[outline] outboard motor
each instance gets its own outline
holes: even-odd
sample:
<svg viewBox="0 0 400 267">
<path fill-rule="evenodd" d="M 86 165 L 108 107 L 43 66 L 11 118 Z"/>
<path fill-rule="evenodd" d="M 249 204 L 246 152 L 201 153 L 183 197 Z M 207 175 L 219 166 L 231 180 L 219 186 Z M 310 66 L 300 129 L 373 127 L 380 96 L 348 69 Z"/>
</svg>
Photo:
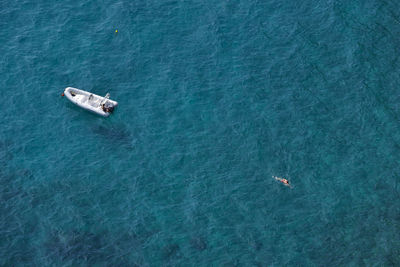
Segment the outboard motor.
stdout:
<svg viewBox="0 0 400 267">
<path fill-rule="evenodd" d="M 113 112 L 114 108 L 113 104 L 111 102 L 107 101 L 103 106 L 103 111 L 111 113 Z"/>
</svg>

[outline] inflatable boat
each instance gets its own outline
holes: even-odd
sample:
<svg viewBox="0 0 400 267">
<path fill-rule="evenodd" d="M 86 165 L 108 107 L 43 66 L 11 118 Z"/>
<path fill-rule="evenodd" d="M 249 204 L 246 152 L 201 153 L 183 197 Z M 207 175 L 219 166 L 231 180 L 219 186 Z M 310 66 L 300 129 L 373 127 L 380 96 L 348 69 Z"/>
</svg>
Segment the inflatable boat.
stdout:
<svg viewBox="0 0 400 267">
<path fill-rule="evenodd" d="M 109 99 L 109 95 L 108 93 L 103 97 L 86 91 L 71 87 L 67 87 L 64 91 L 63 95 L 64 95 L 72 102 L 82 108 L 102 116 L 107 117 L 112 113 L 114 109 L 118 104 L 117 102 Z"/>
</svg>

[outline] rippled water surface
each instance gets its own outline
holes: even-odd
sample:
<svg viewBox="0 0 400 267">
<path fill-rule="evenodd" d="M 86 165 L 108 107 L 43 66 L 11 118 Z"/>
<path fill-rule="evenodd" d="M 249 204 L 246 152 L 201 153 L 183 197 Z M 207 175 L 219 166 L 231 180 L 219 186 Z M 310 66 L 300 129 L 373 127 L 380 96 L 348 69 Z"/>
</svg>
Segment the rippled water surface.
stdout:
<svg viewBox="0 0 400 267">
<path fill-rule="evenodd" d="M 399 160 L 400 154 L 399 60 L 400 34 L 400 4 L 396 1 L 314 1 L 124 1 L 12 1 L 2 0 L 0 4 L 0 74 L 1 112 L 0 147 L 0 266 L 190 266 L 400 266 Z M 68 85 L 104 95 L 108 92 L 120 103 L 114 114 L 107 119 L 88 113 L 72 104 L 60 94 Z M 275 181 L 272 176 L 287 177 L 293 185 L 292 190 Z"/>
</svg>

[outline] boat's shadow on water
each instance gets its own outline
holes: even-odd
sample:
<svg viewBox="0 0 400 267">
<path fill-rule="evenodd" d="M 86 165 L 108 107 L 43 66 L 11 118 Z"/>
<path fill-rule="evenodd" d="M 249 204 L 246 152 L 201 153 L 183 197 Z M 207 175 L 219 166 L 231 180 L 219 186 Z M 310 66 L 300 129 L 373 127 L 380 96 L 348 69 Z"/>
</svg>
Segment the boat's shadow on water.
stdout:
<svg viewBox="0 0 400 267">
<path fill-rule="evenodd" d="M 133 149 L 136 141 L 135 137 L 125 124 L 121 122 L 117 122 L 118 118 L 114 118 L 116 114 L 111 114 L 109 118 L 104 118 L 96 114 L 83 110 L 75 105 L 71 103 L 67 103 L 67 108 L 71 110 L 71 120 L 78 120 L 80 123 L 88 125 L 87 130 L 88 134 L 99 137 L 108 143 L 117 146 L 121 146 L 129 150 Z"/>
<path fill-rule="evenodd" d="M 122 146 L 130 150 L 134 148 L 135 139 L 132 133 L 128 129 L 125 125 L 121 124 L 117 124 L 106 122 L 95 125 L 91 126 L 91 130 L 93 134 L 99 136 L 106 141 L 113 144 L 113 145 Z"/>
</svg>

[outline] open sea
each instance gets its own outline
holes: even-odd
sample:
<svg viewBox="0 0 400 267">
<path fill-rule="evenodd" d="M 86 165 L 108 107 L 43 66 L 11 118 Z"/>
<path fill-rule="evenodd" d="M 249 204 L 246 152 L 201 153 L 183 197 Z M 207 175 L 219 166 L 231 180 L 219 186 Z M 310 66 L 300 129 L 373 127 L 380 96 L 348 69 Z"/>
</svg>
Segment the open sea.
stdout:
<svg viewBox="0 0 400 267">
<path fill-rule="evenodd" d="M 393 0 L 347 1 L 343 0 L 265 1 L 100 0 L 92 1 L 0 0 L 0 89 L 1 99 L 0 156 L 0 266 L 400 266 L 400 260 L 400 2 Z M 120 104 L 108 119 L 94 115 L 72 104 L 61 94 L 68 85 L 104 96 L 107 92 Z M 272 176 L 286 177 L 294 187 L 290 188 L 274 180 Z"/>
</svg>

